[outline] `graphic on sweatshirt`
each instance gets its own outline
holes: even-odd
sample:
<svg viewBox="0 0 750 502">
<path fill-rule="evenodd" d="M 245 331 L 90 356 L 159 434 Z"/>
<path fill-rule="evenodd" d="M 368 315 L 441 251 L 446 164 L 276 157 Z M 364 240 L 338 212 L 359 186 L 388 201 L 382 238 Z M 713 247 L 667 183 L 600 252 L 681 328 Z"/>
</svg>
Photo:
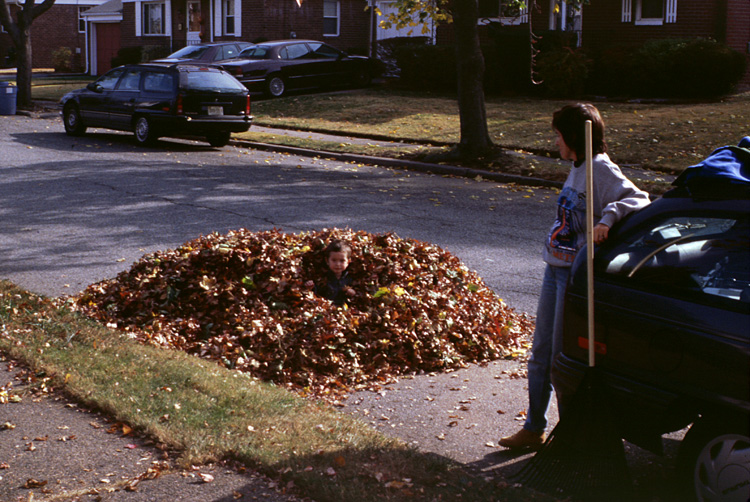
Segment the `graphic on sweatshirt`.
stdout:
<svg viewBox="0 0 750 502">
<path fill-rule="evenodd" d="M 558 199 L 558 210 L 555 222 L 550 231 L 548 242 L 550 254 L 556 258 L 565 262 L 572 262 L 578 249 L 582 246 L 578 244 L 580 234 L 585 235 L 584 229 L 585 217 L 585 193 L 580 192 L 569 186 L 563 188 Z"/>
</svg>

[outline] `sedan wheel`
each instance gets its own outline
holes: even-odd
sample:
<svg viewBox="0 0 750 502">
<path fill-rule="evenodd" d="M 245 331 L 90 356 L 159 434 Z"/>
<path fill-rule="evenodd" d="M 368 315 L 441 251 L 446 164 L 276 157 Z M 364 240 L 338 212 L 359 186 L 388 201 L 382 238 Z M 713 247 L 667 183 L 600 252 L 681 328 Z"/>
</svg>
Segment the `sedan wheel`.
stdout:
<svg viewBox="0 0 750 502">
<path fill-rule="evenodd" d="M 682 473 L 686 476 L 686 485 L 691 487 L 690 499 L 700 501 L 747 502 L 750 498 L 750 436 L 745 425 L 732 426 L 725 421 L 713 421 L 705 423 L 696 422 L 686 436 L 680 450 L 680 465 Z"/>
<path fill-rule="evenodd" d="M 63 117 L 66 134 L 72 136 L 81 136 L 86 132 L 86 127 L 82 121 L 78 107 L 75 105 L 69 105 L 65 107 Z"/>
<path fill-rule="evenodd" d="M 157 137 L 148 118 L 142 116 L 137 118 L 134 130 L 135 138 L 138 143 L 142 145 L 148 145 L 152 144 L 156 141 Z"/>
<path fill-rule="evenodd" d="M 275 97 L 280 97 L 284 94 L 285 90 L 285 83 L 282 77 L 275 75 L 276 76 L 271 76 L 267 82 L 267 91 L 270 96 Z"/>
</svg>

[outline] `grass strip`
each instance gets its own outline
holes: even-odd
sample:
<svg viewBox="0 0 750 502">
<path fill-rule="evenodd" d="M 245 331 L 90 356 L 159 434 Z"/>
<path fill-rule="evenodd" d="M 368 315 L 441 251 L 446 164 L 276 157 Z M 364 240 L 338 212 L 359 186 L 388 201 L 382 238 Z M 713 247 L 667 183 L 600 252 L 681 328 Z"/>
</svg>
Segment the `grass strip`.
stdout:
<svg viewBox="0 0 750 502">
<path fill-rule="evenodd" d="M 300 492 L 316 500 L 336 501 L 431 500 L 554 500 L 542 494 L 469 474 L 458 464 L 432 454 L 421 453 L 324 404 L 303 399 L 286 390 L 189 355 L 138 344 L 124 334 L 84 318 L 66 307 L 64 301 L 53 301 L 27 292 L 6 281 L 0 281 L 0 351 L 49 376 L 53 385 L 81 404 L 100 410 L 156 441 L 181 451 L 179 462 L 184 466 L 223 459 L 236 459 L 287 485 L 291 482 Z"/>
</svg>

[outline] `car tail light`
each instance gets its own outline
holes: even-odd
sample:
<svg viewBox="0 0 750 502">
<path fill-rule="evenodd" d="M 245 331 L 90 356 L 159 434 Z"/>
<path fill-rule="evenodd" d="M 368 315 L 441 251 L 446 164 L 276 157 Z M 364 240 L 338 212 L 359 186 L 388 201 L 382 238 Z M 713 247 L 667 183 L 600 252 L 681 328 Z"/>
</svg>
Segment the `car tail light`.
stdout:
<svg viewBox="0 0 750 502">
<path fill-rule="evenodd" d="M 604 343 L 594 341 L 594 347 L 595 353 L 603 355 L 607 355 L 607 345 Z M 588 337 L 578 337 L 578 344 L 579 348 L 588 350 Z"/>
<path fill-rule="evenodd" d="M 242 77 L 243 75 L 243 71 L 241 67 L 235 67 L 232 72 L 235 76 Z"/>
<path fill-rule="evenodd" d="M 251 99 L 249 94 L 248 93 L 246 100 L 246 107 L 245 112 L 246 116 L 250 116 L 251 112 Z"/>
<path fill-rule="evenodd" d="M 175 105 L 175 112 L 178 116 L 184 114 L 183 105 L 183 95 L 178 93 Z"/>
</svg>

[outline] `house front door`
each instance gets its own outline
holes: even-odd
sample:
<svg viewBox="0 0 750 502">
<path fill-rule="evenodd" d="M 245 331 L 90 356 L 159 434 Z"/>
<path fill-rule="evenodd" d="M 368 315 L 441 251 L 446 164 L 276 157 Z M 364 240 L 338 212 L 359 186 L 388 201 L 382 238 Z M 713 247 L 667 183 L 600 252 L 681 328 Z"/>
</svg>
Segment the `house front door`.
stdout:
<svg viewBox="0 0 750 502">
<path fill-rule="evenodd" d="M 201 42 L 201 38 L 203 34 L 203 22 L 201 11 L 201 4 L 199 0 L 189 0 L 187 3 L 187 28 L 188 26 L 187 35 L 187 45 L 197 44 Z"/>
</svg>

